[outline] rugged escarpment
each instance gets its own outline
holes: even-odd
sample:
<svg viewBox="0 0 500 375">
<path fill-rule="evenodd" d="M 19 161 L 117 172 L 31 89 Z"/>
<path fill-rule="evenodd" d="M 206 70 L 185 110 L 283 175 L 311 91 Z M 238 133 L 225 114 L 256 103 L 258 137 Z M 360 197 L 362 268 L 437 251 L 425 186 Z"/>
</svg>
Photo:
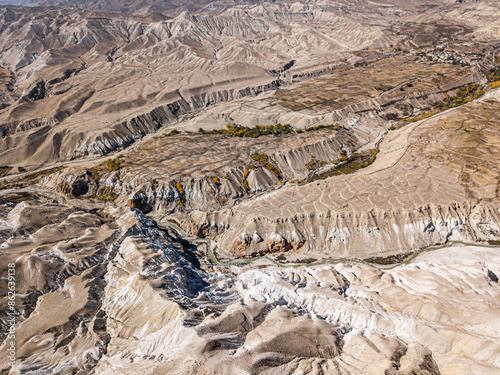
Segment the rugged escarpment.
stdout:
<svg viewBox="0 0 500 375">
<path fill-rule="evenodd" d="M 42 184 L 70 197 L 106 200 L 162 215 L 173 215 L 185 228 L 190 235 L 216 240 L 220 255 L 227 257 L 252 257 L 263 254 L 286 253 L 285 257 L 292 259 L 321 259 L 325 258 L 391 256 L 450 241 L 495 241 L 499 237 L 497 160 L 494 116 L 499 92 L 491 92 L 480 100 L 388 133 L 380 144 L 378 154 L 373 151 L 364 162 L 356 162 L 355 153 L 378 132 L 386 131 L 383 127 L 375 127 L 363 118 L 357 122 L 299 133 L 253 138 L 240 138 L 227 135 L 202 133 L 155 137 L 127 151 L 121 159 L 111 160 L 91 169 L 65 169 L 42 178 Z"/>
<path fill-rule="evenodd" d="M 233 115 L 240 120 L 246 113 L 245 123 L 251 123 L 261 117 L 264 110 L 242 112 L 244 108 L 269 99 L 269 96 L 252 100 L 236 100 L 230 97 L 232 112 L 224 112 L 224 105 L 214 104 L 214 109 L 204 110 L 199 119 L 181 121 L 176 124 L 186 131 L 179 134 L 169 134 L 169 130 L 149 139 L 123 154 L 121 169 L 112 173 L 99 167 L 81 173 L 88 174 L 86 192 L 90 195 L 119 197 L 119 202 L 129 202 L 133 207 L 153 209 L 164 212 L 174 211 L 179 205 L 188 210 L 209 210 L 232 204 L 248 195 L 268 191 L 288 183 L 303 183 L 327 174 L 342 164 L 349 164 L 359 150 L 366 153 L 370 148 L 375 152 L 378 142 L 394 119 L 418 115 L 425 109 L 444 102 L 457 91 L 456 87 L 471 82 L 482 82 L 486 77 L 477 70 L 472 73 L 459 71 L 458 79 L 452 75 L 443 82 L 448 82 L 448 90 L 434 89 L 425 92 L 415 91 L 402 96 L 398 87 L 388 90 L 376 98 L 370 98 L 335 110 L 329 113 L 313 115 L 280 110 L 273 112 L 270 105 L 266 121 L 289 120 L 304 127 L 306 131 L 299 127 L 296 135 L 288 135 L 281 139 L 270 137 L 244 139 L 211 134 L 200 127 L 196 137 L 189 129 L 216 117 L 215 125 L 211 124 L 209 129 L 219 129 L 223 120 L 231 121 Z M 183 113 L 196 109 L 198 104 L 184 101 L 153 110 L 149 115 L 140 116 L 127 123 L 120 124 L 117 128 L 122 135 L 140 131 L 141 136 L 156 130 L 166 121 L 173 121 Z M 100 156 L 118 148 L 124 148 L 135 141 L 128 135 L 114 139 L 115 130 L 108 131 L 109 139 L 90 143 L 79 139 L 75 151 L 81 156 Z M 66 185 L 83 179 L 72 170 L 66 170 L 62 175 L 46 183 L 62 193 L 74 196 L 84 195 L 77 190 L 76 194 Z M 55 137 L 54 141 L 67 142 Z"/>
<path fill-rule="evenodd" d="M 496 1 L 417 0 L 272 2 L 229 0 L 209 2 L 134 0 L 15 0 L 6 2 L 38 4 L 31 7 L 0 6 L 0 374 L 219 375 L 251 374 L 352 375 L 497 375 L 500 370 L 500 147 L 498 114 L 500 106 L 500 4 Z M 74 8 L 39 7 L 50 3 Z"/>
<path fill-rule="evenodd" d="M 209 305 L 216 302 L 222 310 L 225 303 L 233 302 L 232 293 L 220 292 L 211 276 L 203 270 L 188 244 L 183 243 L 165 231 L 158 229 L 152 221 L 136 211 L 128 208 L 102 211 L 35 202 L 22 202 L 2 215 L 2 231 L 11 235 L 2 244 L 0 274 L 5 275 L 9 263 L 16 263 L 18 328 L 16 337 L 17 355 L 22 371 L 70 372 L 76 369 L 89 372 L 105 353 L 112 354 L 108 349 L 111 343 L 143 337 L 158 330 L 181 315 L 185 321 L 197 321 L 197 315 L 214 311 Z M 5 327 L 8 314 L 7 303 L 1 310 L 1 328 Z M 145 319 L 151 320 L 152 314 L 157 314 L 148 330 L 144 330 Z M 0 368 L 5 369 L 6 358 L 3 353 L 0 357 Z M 1 341 L 6 344 L 6 329 L 2 329 Z M 43 340 L 43 345 L 34 345 L 32 340 Z M 2 284 L 1 294 L 3 299 L 7 293 Z M 216 279 L 223 284 L 225 277 L 220 275 Z M 62 350 L 68 345 L 76 350 Z M 41 360 L 41 351 L 47 355 Z M 142 314 L 137 308 L 142 305 Z"/>
<path fill-rule="evenodd" d="M 340 175 L 302 185 L 289 185 L 277 191 L 260 196 L 248 203 L 210 213 L 194 212 L 186 222 L 194 234 L 201 233 L 216 238 L 220 251 L 226 256 L 252 256 L 272 251 L 289 252 L 292 258 L 308 255 L 318 258 L 336 258 L 354 256 L 362 258 L 381 255 L 393 255 L 448 241 L 496 241 L 499 235 L 498 184 L 497 172 L 498 164 L 495 114 L 499 96 L 498 90 L 482 100 L 389 133 L 381 144 L 375 163 L 350 175 Z"/>
<path fill-rule="evenodd" d="M 95 209 L 37 202 L 10 203 L 0 201 L 0 229 L 9 239 L 2 237 L 0 275 L 6 275 L 8 264 L 15 263 L 18 293 L 17 302 L 16 364 L 13 370 L 21 372 L 51 373 L 148 374 L 227 374 L 257 372 L 354 373 L 470 374 L 469 369 L 485 374 L 495 374 L 499 369 L 498 318 L 490 312 L 498 307 L 500 260 L 496 248 L 455 246 L 420 255 L 413 263 L 386 270 L 359 264 L 342 264 L 295 268 L 217 267 L 201 260 L 196 249 L 167 231 L 159 229 L 153 221 L 135 209 Z M 6 334 L 0 334 L 0 371 L 8 371 Z M 3 303 L 0 312 L 0 325 L 3 333 L 8 323 L 7 304 Z M 2 285 L 0 299 L 7 300 L 7 291 Z"/>
<path fill-rule="evenodd" d="M 177 120 L 182 116 L 217 103 L 230 101 L 250 96 L 255 96 L 270 90 L 274 90 L 280 85 L 280 81 L 272 81 L 272 82 L 256 86 L 248 86 L 243 88 L 229 89 L 222 89 L 219 91 L 212 91 L 215 87 L 202 87 L 182 95 L 178 92 L 181 99 L 172 102 L 156 108 L 149 112 L 113 126 L 107 133 L 92 140 L 81 140 L 81 134 L 77 145 L 74 147 L 73 152 L 69 151 L 67 158 L 95 157 L 103 156 L 114 151 L 122 149 L 132 143 L 136 140 L 155 132 L 162 127 Z M 193 91 L 198 93 L 188 97 Z M 70 149 L 73 142 L 69 142 Z M 220 84 L 221 87 L 226 85 Z"/>
<path fill-rule="evenodd" d="M 445 206 L 428 205 L 411 210 L 401 210 L 383 211 L 374 209 L 368 212 L 338 212 L 298 214 L 292 216 L 273 219 L 263 216 L 239 218 L 237 213 L 222 216 L 193 213 L 190 220 L 185 225 L 194 236 L 206 236 L 217 239 L 218 254 L 227 258 L 238 257 L 253 257 L 268 254 L 283 254 L 280 259 L 289 261 L 305 259 L 314 260 L 348 258 L 364 259 L 374 257 L 389 257 L 448 242 L 480 242 L 497 241 L 500 237 L 500 211 L 497 205 L 474 205 L 467 202 L 461 204 L 455 203 Z M 208 224 L 197 225 L 191 222 Z"/>
<path fill-rule="evenodd" d="M 162 127 L 177 120 L 182 116 L 213 104 L 259 94 L 271 90 L 275 90 L 279 85 L 279 81 L 274 81 L 262 85 L 231 89 L 222 89 L 218 91 L 202 91 L 215 89 L 213 87 L 196 89 L 200 93 L 184 98 L 180 93 L 172 95 L 180 99 L 155 108 L 148 112 L 131 118 L 110 127 L 104 132 L 95 133 L 84 127 L 80 131 L 61 129 L 58 125 L 72 114 L 78 112 L 85 102 L 92 96 L 92 92 L 86 97 L 79 99 L 82 103 L 76 107 L 68 103 L 51 117 L 17 121 L 4 123 L 0 128 L 0 133 L 4 141 L 0 150 L 0 158 L 7 164 L 24 164 L 28 161 L 49 162 L 87 157 L 101 157 L 114 151 L 121 150 L 131 145 L 138 139 L 155 132 Z M 11 153 L 11 149 L 15 149 L 19 152 Z M 36 144 L 31 140 L 38 137 Z"/>
<path fill-rule="evenodd" d="M 218 208 L 230 205 L 243 197 L 278 188 L 284 184 L 306 180 L 308 176 L 322 168 L 327 168 L 346 161 L 360 145 L 355 132 L 339 126 L 298 134 L 293 133 L 277 137 L 272 135 L 255 138 L 241 138 L 215 134 L 185 135 L 168 137 L 158 136 L 127 151 L 126 156 L 116 161 L 116 170 L 107 162 L 92 169 L 77 171 L 68 169 L 45 178 L 44 185 L 69 196 L 94 195 L 98 197 L 115 195 L 118 202 L 129 203 L 138 208 L 148 206 L 158 212 L 169 213 L 181 207 L 186 210 Z"/>
</svg>

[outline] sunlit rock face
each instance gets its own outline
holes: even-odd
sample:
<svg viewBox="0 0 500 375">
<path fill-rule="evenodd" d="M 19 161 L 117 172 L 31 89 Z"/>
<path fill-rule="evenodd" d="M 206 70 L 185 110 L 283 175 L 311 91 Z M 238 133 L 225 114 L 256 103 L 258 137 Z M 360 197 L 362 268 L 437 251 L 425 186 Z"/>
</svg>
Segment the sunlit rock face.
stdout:
<svg viewBox="0 0 500 375">
<path fill-rule="evenodd" d="M 496 0 L 311 0 L 299 2 L 292 0 L 0 0 L 0 375 L 84 375 L 88 374 L 199 375 L 500 375 L 500 111 L 500 2 Z"/>
<path fill-rule="evenodd" d="M 17 365 L 10 373 L 43 374 L 117 374 L 208 374 L 289 373 L 312 374 L 494 374 L 500 372 L 500 285 L 500 252 L 494 247 L 455 245 L 420 254 L 412 263 L 384 269 L 353 263 L 292 268 L 237 266 L 215 267 L 202 260 L 197 249 L 167 230 L 163 230 L 139 211 L 130 208 L 95 210 L 32 201 L 18 204 L 2 204 L 1 276 L 5 277 L 8 263 L 16 263 L 18 296 Z M 3 334 L 1 368 L 7 372 L 6 340 Z M 2 327 L 6 326 L 7 309 L 2 309 Z M 32 229 L 23 227 L 28 222 L 34 223 Z M 6 290 L 3 286 L 1 298 L 6 299 Z"/>
<path fill-rule="evenodd" d="M 23 202 L 12 208 L 8 214 L 3 211 L 2 228 L 11 236 L 1 244 L 2 275 L 7 273 L 7 264 L 16 263 L 17 291 L 18 330 L 16 339 L 21 372 L 70 373 L 75 369 L 91 369 L 106 352 L 109 344 L 115 340 L 134 340 L 164 328 L 170 322 L 181 317 L 184 324 L 197 324 L 199 319 L 237 299 L 224 286 L 233 282 L 227 276 L 204 272 L 190 245 L 178 242 L 166 232 L 158 229 L 153 222 L 138 211 L 128 208 L 89 212 L 78 208 L 35 202 Z M 1 295 L 6 296 L 7 292 L 4 286 Z M 3 308 L 4 319 L 8 311 Z"/>
</svg>

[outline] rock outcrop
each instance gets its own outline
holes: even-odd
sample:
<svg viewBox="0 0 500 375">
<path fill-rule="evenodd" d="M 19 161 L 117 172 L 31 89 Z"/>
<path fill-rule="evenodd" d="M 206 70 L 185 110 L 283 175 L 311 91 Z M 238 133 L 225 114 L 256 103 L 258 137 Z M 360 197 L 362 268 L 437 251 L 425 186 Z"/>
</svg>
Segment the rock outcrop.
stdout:
<svg viewBox="0 0 500 375">
<path fill-rule="evenodd" d="M 491 151 L 496 143 L 494 114 L 499 95 L 498 91 L 480 101 L 388 134 L 380 146 L 380 152 L 373 164 L 353 174 L 336 176 L 302 185 L 290 185 L 271 193 L 254 198 L 251 202 L 205 214 L 193 216 L 193 222 L 212 223 L 207 235 L 217 239 L 219 248 L 226 257 L 233 257 L 230 251 L 234 238 L 243 233 L 257 233 L 265 242 L 277 234 L 291 243 L 296 234 L 303 238 L 301 251 L 303 257 L 320 259 L 327 258 L 390 256 L 452 241 L 498 241 L 500 218 L 496 172 L 499 160 Z M 262 245 L 250 242 L 246 247 L 246 255 L 262 251 Z M 474 118 L 479 111 L 483 117 L 481 124 L 476 124 Z M 462 129 L 462 121 L 467 122 L 470 129 Z M 467 164 L 467 173 L 461 169 Z"/>
<path fill-rule="evenodd" d="M 355 263 L 294 268 L 214 267 L 196 256 L 196 252 L 168 230 L 160 230 L 152 220 L 133 208 L 84 209 L 38 202 L 26 202 L 12 205 L 0 202 L 0 228 L 11 233 L 9 238 L 1 237 L 0 272 L 5 275 L 9 264 L 15 263 L 18 307 L 16 338 L 16 371 L 46 373 L 93 372 L 103 374 L 128 373 L 167 374 L 227 374 L 255 372 L 330 374 L 402 373 L 429 374 L 497 374 L 500 367 L 498 317 L 492 312 L 498 309 L 500 259 L 495 247 L 453 246 L 422 254 L 411 263 L 386 270 Z M 0 338 L 0 369 L 7 372 L 10 366 L 6 356 L 8 341 L 3 334 Z M 7 304 L 0 309 L 0 327 L 7 327 Z M 272 238 L 276 250 L 281 251 L 285 239 L 276 233 Z M 240 236 L 241 243 L 262 241 L 258 234 Z M 21 232 L 27 222 L 37 222 L 37 231 Z M 1 288 L 0 298 L 7 299 L 7 289 Z M 292 241 L 302 241 L 292 233 Z M 72 350 L 62 350 L 61 342 Z"/>
</svg>

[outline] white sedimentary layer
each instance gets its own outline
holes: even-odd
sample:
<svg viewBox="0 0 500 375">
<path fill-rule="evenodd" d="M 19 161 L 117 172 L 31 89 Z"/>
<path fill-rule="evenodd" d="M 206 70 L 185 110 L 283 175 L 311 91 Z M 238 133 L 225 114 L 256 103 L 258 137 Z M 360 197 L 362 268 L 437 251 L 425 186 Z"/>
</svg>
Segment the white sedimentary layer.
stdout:
<svg viewBox="0 0 500 375">
<path fill-rule="evenodd" d="M 7 263 L 16 262 L 20 305 L 24 309 L 18 319 L 18 365 L 10 373 L 43 374 L 68 374 L 77 369 L 93 374 L 247 374 L 258 373 L 281 374 L 498 374 L 500 370 L 500 252 L 498 247 L 454 245 L 422 253 L 410 263 L 383 269 L 357 263 L 327 264 L 309 267 L 222 267 L 217 271 L 155 226 L 153 222 L 137 210 L 126 208 L 108 208 L 99 215 L 60 205 L 24 202 L 0 217 L 10 235 L 1 246 L 0 271 L 5 273 Z M 8 369 L 4 340 L 0 347 L 0 370 Z M 242 241 L 254 240 L 254 234 L 243 237 Z"/>
</svg>

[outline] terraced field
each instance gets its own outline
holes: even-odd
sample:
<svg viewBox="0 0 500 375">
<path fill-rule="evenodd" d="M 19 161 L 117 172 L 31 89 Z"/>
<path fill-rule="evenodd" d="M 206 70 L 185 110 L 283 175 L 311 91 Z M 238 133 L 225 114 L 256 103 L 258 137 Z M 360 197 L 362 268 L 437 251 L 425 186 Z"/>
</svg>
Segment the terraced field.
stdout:
<svg viewBox="0 0 500 375">
<path fill-rule="evenodd" d="M 276 92 L 275 97 L 278 103 L 282 106 L 295 111 L 307 109 L 314 109 L 315 113 L 339 109 L 347 105 L 371 98 L 376 98 L 382 95 L 392 98 L 405 95 L 409 96 L 413 94 L 434 90 L 444 87 L 448 84 L 464 78 L 472 72 L 470 67 L 464 67 L 442 63 L 428 62 L 417 62 L 415 55 L 400 54 L 394 56 L 382 57 L 376 62 L 368 64 L 361 64 L 352 68 L 334 72 L 330 75 L 313 79 Z"/>
</svg>

